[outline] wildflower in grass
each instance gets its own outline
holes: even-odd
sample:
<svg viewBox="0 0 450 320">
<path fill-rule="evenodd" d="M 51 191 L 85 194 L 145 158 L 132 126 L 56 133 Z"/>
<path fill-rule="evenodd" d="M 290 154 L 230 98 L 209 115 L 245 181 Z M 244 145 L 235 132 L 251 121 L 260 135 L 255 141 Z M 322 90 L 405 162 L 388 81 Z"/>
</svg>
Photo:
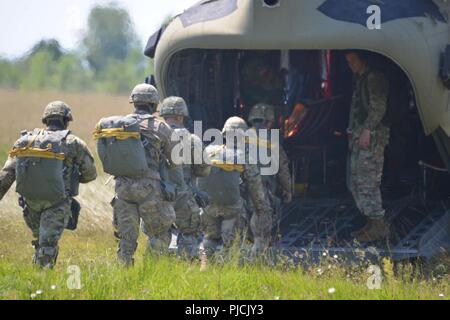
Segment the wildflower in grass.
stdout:
<svg viewBox="0 0 450 320">
<path fill-rule="evenodd" d="M 34 293 L 33 293 L 30 295 L 31 299 L 35 299 L 36 298 L 36 294 Z"/>
<path fill-rule="evenodd" d="M 337 260 L 338 259 L 338 255 L 334 255 L 333 258 Z"/>
<path fill-rule="evenodd" d="M 279 296 L 275 296 L 274 299 L 275 300 L 280 300 L 280 297 Z"/>
<path fill-rule="evenodd" d="M 439 293 L 439 297 L 444 297 L 444 294 L 442 292 L 440 295 Z"/>
<path fill-rule="evenodd" d="M 57 286 L 56 285 L 52 285 L 51 288 L 51 290 L 56 290 Z"/>
<path fill-rule="evenodd" d="M 323 252 L 322 254 L 325 258 L 327 256 L 327 252 Z"/>
<path fill-rule="evenodd" d="M 37 290 L 36 293 L 38 295 L 40 295 L 44 292 L 41 290 Z"/>
<path fill-rule="evenodd" d="M 336 291 L 336 289 L 334 288 L 329 288 L 328 291 L 329 294 L 334 294 Z"/>
</svg>

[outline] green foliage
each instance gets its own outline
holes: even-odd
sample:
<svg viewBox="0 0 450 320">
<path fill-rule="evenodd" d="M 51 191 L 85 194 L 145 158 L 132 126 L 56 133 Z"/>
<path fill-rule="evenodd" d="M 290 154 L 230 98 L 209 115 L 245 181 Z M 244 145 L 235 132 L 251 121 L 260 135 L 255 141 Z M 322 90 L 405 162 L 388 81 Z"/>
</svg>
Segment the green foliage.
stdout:
<svg viewBox="0 0 450 320">
<path fill-rule="evenodd" d="M 9 60 L 0 58 L 0 88 L 31 90 L 41 90 L 46 89 L 64 91 L 99 91 L 107 93 L 128 93 L 135 84 L 143 81 L 149 74 L 153 73 L 153 61 L 143 56 L 143 50 L 136 36 L 131 18 L 127 11 L 115 5 L 94 7 L 89 15 L 87 32 L 82 40 L 82 47 L 72 52 L 65 52 L 56 40 L 41 40 L 31 49 L 28 55 L 16 60 Z"/>
<path fill-rule="evenodd" d="M 18 63 L 13 61 L 9 61 L 5 59 L 0 59 L 0 87 L 11 89 L 18 87 L 21 81 L 21 69 Z"/>
<path fill-rule="evenodd" d="M 87 52 L 86 58 L 92 68 L 98 72 L 105 70 L 108 66 L 111 59 L 118 60 L 122 60 L 126 59 L 132 50 L 140 46 L 135 33 L 131 18 L 126 10 L 111 4 L 109 7 L 97 6 L 92 9 L 88 19 L 88 30 L 83 42 Z"/>
<path fill-rule="evenodd" d="M 31 50 L 30 57 L 34 56 L 36 53 L 43 52 L 43 51 L 48 52 L 51 56 L 52 60 L 59 60 L 63 54 L 63 50 L 60 44 L 57 40 L 53 39 L 49 39 L 51 40 L 42 40 L 37 43 Z"/>
<path fill-rule="evenodd" d="M 141 240 L 135 267 L 128 269 L 121 267 L 116 260 L 116 242 L 111 235 L 99 232 L 89 233 L 72 233 L 66 232 L 61 243 L 59 260 L 55 270 L 42 272 L 32 267 L 31 262 L 32 249 L 24 237 L 11 231 L 15 226 L 9 222 L 6 234 L 2 233 L 0 251 L 2 258 L 0 262 L 0 299 L 35 299 L 40 300 L 83 299 L 96 300 L 115 299 L 126 300 L 135 299 L 162 300 L 166 299 L 185 300 L 313 300 L 343 299 L 358 300 L 364 299 L 383 300 L 415 300 L 430 299 L 437 300 L 448 299 L 450 293 L 448 279 L 442 279 L 435 282 L 413 278 L 406 280 L 396 278 L 383 282 L 380 290 L 369 290 L 366 284 L 368 275 L 362 271 L 350 278 L 346 276 L 346 268 L 333 265 L 333 271 L 318 273 L 316 267 L 309 270 L 298 268 L 283 269 L 278 267 L 271 267 L 260 264 L 239 265 L 231 262 L 221 263 L 212 263 L 202 272 L 198 262 L 190 262 L 171 256 L 144 256 L 145 239 Z M 77 290 L 68 288 L 68 280 L 73 276 L 68 266 L 77 266 L 80 271 L 81 288 Z"/>
</svg>

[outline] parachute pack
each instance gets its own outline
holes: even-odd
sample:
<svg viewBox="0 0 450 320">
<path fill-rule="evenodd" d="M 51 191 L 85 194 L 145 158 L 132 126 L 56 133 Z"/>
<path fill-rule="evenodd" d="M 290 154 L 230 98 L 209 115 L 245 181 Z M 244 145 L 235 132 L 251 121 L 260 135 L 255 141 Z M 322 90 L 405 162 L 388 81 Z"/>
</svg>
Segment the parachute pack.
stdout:
<svg viewBox="0 0 450 320">
<path fill-rule="evenodd" d="M 230 149 L 227 155 L 223 146 L 210 146 L 206 148 L 206 152 L 210 160 L 212 166 L 210 176 L 198 178 L 198 189 L 208 194 L 212 202 L 218 205 L 225 206 L 232 206 L 238 204 L 241 198 L 240 193 L 241 174 L 244 172 L 244 165 L 235 164 L 235 152 Z M 220 180 L 220 184 L 216 182 Z"/>
<path fill-rule="evenodd" d="M 97 125 L 94 134 L 94 139 L 97 140 L 97 150 L 105 172 L 113 176 L 135 177 L 143 175 L 148 169 L 144 146 L 141 140 L 140 127 L 140 122 L 150 119 L 151 116 L 145 117 L 134 115 L 126 116 L 115 116 L 101 119 Z"/>
<path fill-rule="evenodd" d="M 66 198 L 66 193 L 63 174 L 65 155 L 62 147 L 65 140 L 70 132 L 68 130 L 58 131 L 49 131 L 42 129 L 36 129 L 31 132 L 24 133 L 14 148 L 10 152 L 10 157 L 17 157 L 16 176 L 16 191 L 28 200 L 41 200 L 53 202 L 61 201 Z"/>
</svg>

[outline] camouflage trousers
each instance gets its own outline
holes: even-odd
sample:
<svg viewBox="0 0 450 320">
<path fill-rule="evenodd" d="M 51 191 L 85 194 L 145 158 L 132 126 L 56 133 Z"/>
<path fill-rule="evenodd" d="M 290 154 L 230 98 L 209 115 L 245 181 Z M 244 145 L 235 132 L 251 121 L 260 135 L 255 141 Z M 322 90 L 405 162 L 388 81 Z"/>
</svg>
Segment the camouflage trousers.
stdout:
<svg viewBox="0 0 450 320">
<path fill-rule="evenodd" d="M 161 252 L 168 250 L 170 244 L 171 238 L 170 228 L 175 221 L 175 213 L 171 204 L 163 199 L 160 181 L 156 179 L 146 177 L 135 179 L 120 177 L 116 179 L 116 197 L 112 202 L 114 218 L 114 224 L 116 228 L 119 239 L 119 245 L 118 256 L 121 261 L 127 264 L 132 263 L 134 254 L 137 248 L 137 242 L 139 235 L 141 219 L 144 227 L 143 230 L 149 238 L 149 249 Z"/>
<path fill-rule="evenodd" d="M 238 227 L 238 223 L 244 209 L 242 202 L 234 206 L 220 206 L 213 203 L 206 208 L 202 217 L 202 222 L 205 235 L 204 245 L 205 253 L 209 256 L 213 254 L 222 240 L 225 249 L 231 246 L 236 237 Z"/>
<path fill-rule="evenodd" d="M 58 243 L 71 216 L 71 199 L 69 198 L 61 203 L 55 205 L 45 201 L 26 201 L 24 212 L 24 219 L 28 227 L 32 230 L 33 237 L 38 240 L 35 244 L 36 253 L 35 254 L 34 261 L 44 267 L 49 263 L 51 268 L 56 261 L 58 253 Z"/>
<path fill-rule="evenodd" d="M 268 192 L 267 194 L 267 198 L 272 209 L 271 213 L 268 211 L 258 215 L 255 214 L 255 210 L 251 200 L 246 201 L 247 214 L 245 220 L 247 225 L 246 229 L 250 228 L 249 229 L 251 239 L 255 238 L 259 238 L 272 239 L 272 231 L 278 232 L 278 227 L 281 216 L 281 200 L 272 193 Z"/>
<path fill-rule="evenodd" d="M 377 219 L 384 217 L 385 213 L 382 204 L 382 198 L 380 189 L 383 171 L 384 161 L 384 153 L 386 145 L 389 143 L 389 128 L 381 128 L 371 138 L 371 144 L 368 150 L 364 150 L 359 147 L 359 135 L 355 135 L 352 140 L 352 149 L 350 157 L 350 166 L 349 187 L 359 210 L 366 216 L 370 218 Z"/>
<path fill-rule="evenodd" d="M 177 242 L 179 255 L 186 255 L 192 258 L 198 256 L 199 250 L 199 239 L 201 231 L 201 219 L 200 215 L 201 211 L 195 200 L 193 195 L 189 192 L 178 194 L 177 200 L 174 205 L 176 216 L 176 223 L 179 233 Z"/>
</svg>

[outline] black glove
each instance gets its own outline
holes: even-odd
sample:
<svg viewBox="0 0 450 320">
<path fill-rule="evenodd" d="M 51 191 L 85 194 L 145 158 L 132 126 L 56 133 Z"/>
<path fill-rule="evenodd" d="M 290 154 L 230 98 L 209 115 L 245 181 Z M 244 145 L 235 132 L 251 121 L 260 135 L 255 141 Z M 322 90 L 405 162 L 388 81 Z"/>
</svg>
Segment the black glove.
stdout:
<svg viewBox="0 0 450 320">
<path fill-rule="evenodd" d="M 161 184 L 163 195 L 165 200 L 169 202 L 175 202 L 177 197 L 177 193 L 176 186 L 173 184 L 169 182 L 166 182 L 162 181 Z"/>
<path fill-rule="evenodd" d="M 197 203 L 200 208 L 205 208 L 209 206 L 210 200 L 208 193 L 201 191 L 196 191 L 194 195 L 195 199 Z"/>
<path fill-rule="evenodd" d="M 69 230 L 73 231 L 77 229 L 78 222 L 79 216 L 81 210 L 81 206 L 79 202 L 77 200 L 73 199 L 72 198 L 71 211 L 72 213 L 68 223 L 66 227 L 67 230 Z"/>
</svg>

